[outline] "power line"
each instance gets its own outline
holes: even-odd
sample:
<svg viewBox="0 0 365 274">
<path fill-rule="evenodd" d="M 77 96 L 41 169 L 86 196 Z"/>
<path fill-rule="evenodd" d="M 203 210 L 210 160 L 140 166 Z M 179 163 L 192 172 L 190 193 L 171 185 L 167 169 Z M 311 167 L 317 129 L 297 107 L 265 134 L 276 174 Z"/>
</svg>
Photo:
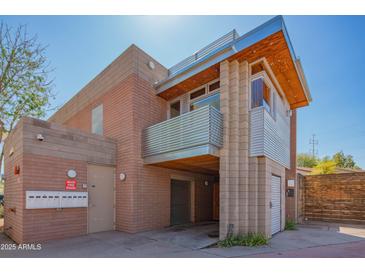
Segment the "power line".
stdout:
<svg viewBox="0 0 365 274">
<path fill-rule="evenodd" d="M 309 144 L 311 145 L 311 153 L 313 158 L 317 156 L 318 152 L 318 145 L 319 143 L 317 138 L 316 140 L 316 136 L 314 133 L 312 136 L 312 139 L 309 140 Z"/>
</svg>

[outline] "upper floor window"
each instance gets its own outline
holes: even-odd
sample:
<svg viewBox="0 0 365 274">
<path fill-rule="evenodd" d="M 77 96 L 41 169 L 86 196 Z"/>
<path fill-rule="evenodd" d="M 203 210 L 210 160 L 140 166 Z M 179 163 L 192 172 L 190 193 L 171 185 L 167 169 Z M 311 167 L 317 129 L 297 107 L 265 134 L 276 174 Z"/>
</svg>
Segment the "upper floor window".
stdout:
<svg viewBox="0 0 365 274">
<path fill-rule="evenodd" d="M 272 97 L 271 93 L 272 93 L 270 88 L 266 83 L 263 78 L 259 78 L 254 80 L 251 82 L 251 109 L 258 107 L 264 106 L 266 110 L 270 113 L 271 113 Z"/>
<path fill-rule="evenodd" d="M 220 81 L 216 81 L 218 82 L 215 82 L 209 85 L 209 92 L 212 92 L 220 88 Z"/>
<path fill-rule="evenodd" d="M 188 93 L 182 95 L 176 99 L 174 99 L 169 102 L 167 115 L 170 119 L 178 116 L 187 111 L 192 111 L 200 108 L 207 105 L 211 105 L 220 111 L 220 91 L 219 93 L 220 85 L 220 81 L 217 79 L 207 83 L 193 90 Z"/>
<path fill-rule="evenodd" d="M 219 111 L 220 107 L 220 95 L 219 91 L 220 85 L 220 81 L 214 81 L 216 82 L 211 82 L 196 90 L 190 93 L 190 111 L 200 108 L 207 105 L 211 105 L 218 109 Z"/>
<path fill-rule="evenodd" d="M 93 109 L 92 112 L 92 133 L 103 135 L 103 105 L 101 104 Z"/>
<path fill-rule="evenodd" d="M 202 107 L 208 105 L 210 105 L 214 107 L 219 110 L 220 110 L 220 93 L 216 93 L 212 95 L 193 102 L 191 103 L 190 108 L 191 111 Z"/>
<path fill-rule="evenodd" d="M 173 118 L 179 116 L 181 112 L 181 105 L 180 100 L 179 100 L 175 102 L 170 104 L 170 118 Z"/>
<path fill-rule="evenodd" d="M 190 100 L 193 100 L 206 94 L 206 88 L 204 87 L 200 89 L 191 93 L 190 96 Z"/>
</svg>

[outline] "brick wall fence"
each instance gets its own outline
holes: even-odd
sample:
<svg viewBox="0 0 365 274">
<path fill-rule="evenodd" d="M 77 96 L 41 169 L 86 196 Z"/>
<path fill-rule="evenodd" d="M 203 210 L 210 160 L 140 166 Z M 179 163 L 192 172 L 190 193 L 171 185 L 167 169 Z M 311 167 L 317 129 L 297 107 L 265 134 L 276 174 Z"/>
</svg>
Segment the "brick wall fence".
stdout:
<svg viewBox="0 0 365 274">
<path fill-rule="evenodd" d="M 365 172 L 358 173 L 331 174 L 327 175 L 315 175 L 303 176 L 299 175 L 298 180 L 299 185 L 298 192 L 298 221 L 303 222 L 304 220 L 327 221 L 351 223 L 365 223 Z"/>
</svg>

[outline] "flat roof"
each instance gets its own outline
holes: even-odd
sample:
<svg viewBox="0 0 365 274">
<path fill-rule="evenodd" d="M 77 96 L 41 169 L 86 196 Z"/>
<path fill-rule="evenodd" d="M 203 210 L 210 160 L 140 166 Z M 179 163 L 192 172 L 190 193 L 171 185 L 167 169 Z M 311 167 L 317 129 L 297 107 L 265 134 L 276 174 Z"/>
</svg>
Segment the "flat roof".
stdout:
<svg viewBox="0 0 365 274">
<path fill-rule="evenodd" d="M 282 32 L 285 43 L 289 51 L 295 72 L 299 81 L 307 102 L 311 102 L 311 97 L 307 82 L 300 61 L 296 56 L 291 42 L 282 16 L 276 16 L 270 20 L 241 36 L 234 30 L 223 36 L 197 52 L 180 62 L 169 69 L 168 77 L 155 84 L 157 94 L 161 94 L 197 74 L 204 71 L 210 67 L 218 64 L 224 60 L 233 58 L 237 53 L 242 52 L 250 47 L 279 32 Z"/>
</svg>

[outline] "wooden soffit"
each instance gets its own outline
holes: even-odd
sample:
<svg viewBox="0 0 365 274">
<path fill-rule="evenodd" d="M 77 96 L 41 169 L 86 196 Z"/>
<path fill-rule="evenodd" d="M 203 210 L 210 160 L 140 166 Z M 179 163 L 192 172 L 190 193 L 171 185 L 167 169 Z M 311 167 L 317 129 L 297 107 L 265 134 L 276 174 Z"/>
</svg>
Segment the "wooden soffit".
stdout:
<svg viewBox="0 0 365 274">
<path fill-rule="evenodd" d="M 302 84 L 301 80 L 291 55 L 290 50 L 282 30 L 281 30 L 273 34 L 246 48 L 227 58 L 226 60 L 230 61 L 237 60 L 241 62 L 246 60 L 250 63 L 265 57 L 280 86 L 285 94 L 292 109 L 307 106 L 310 100 L 307 96 Z M 167 100 L 170 100 L 219 77 L 219 62 L 185 80 L 176 84 L 160 93 L 158 95 Z"/>
</svg>

